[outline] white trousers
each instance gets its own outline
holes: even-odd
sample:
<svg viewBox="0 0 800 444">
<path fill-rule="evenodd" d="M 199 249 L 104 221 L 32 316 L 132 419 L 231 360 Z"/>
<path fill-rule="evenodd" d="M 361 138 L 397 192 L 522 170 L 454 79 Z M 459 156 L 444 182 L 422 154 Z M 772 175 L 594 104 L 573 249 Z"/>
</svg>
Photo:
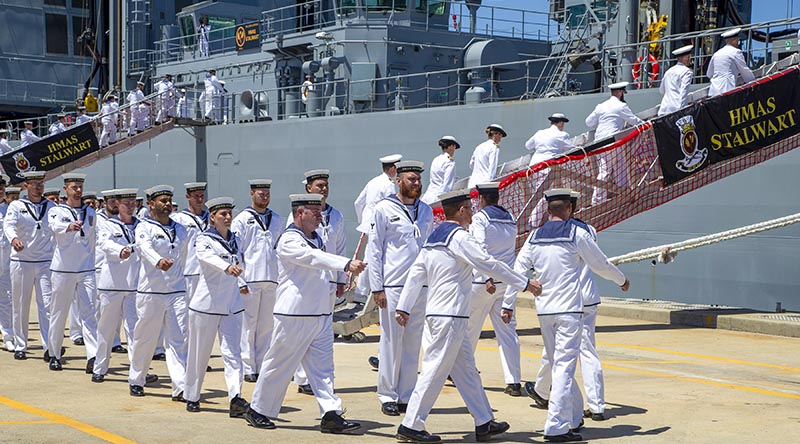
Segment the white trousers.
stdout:
<svg viewBox="0 0 800 444">
<path fill-rule="evenodd" d="M 187 401 L 200 401 L 200 394 L 208 363 L 211 355 L 215 337 L 218 333 L 224 368 L 224 374 L 230 400 L 241 393 L 242 380 L 243 376 L 240 344 L 241 340 L 242 320 L 242 313 L 225 316 L 206 314 L 188 310 L 188 354 L 186 368 L 186 379 L 184 397 Z"/>
<path fill-rule="evenodd" d="M 385 288 L 387 304 L 386 309 L 380 309 L 380 333 L 379 352 L 380 362 L 378 373 L 377 393 L 381 403 L 391 402 L 408 403 L 417 381 L 421 344 L 425 318 L 425 305 L 427 288 L 423 288 L 422 293 L 413 309 L 406 327 L 401 327 L 395 320 L 394 316 L 402 288 Z"/>
<path fill-rule="evenodd" d="M 544 429 L 545 436 L 551 436 L 564 434 L 579 426 L 582 416 L 582 408 L 583 404 L 581 392 L 574 377 L 581 340 L 581 330 L 582 326 L 580 314 L 561 314 L 559 315 L 542 315 L 538 317 L 547 358 L 552 364 L 552 382 L 549 400 L 549 406 L 547 418 Z"/>
<path fill-rule="evenodd" d="M 100 314 L 97 329 L 97 354 L 93 372 L 104 376 L 108 371 L 110 361 L 111 351 L 114 345 L 115 339 L 119 334 L 119 323 L 122 316 L 125 333 L 129 343 L 128 352 L 128 359 L 132 360 L 131 341 L 136 321 L 136 292 L 126 291 L 110 291 L 106 290 L 99 293 Z"/>
<path fill-rule="evenodd" d="M 52 293 L 50 305 L 50 316 L 48 348 L 51 358 L 60 359 L 64 336 L 64 331 L 71 305 L 75 300 L 79 313 L 82 333 L 86 350 L 87 359 L 95 358 L 97 350 L 97 341 L 96 337 L 97 329 L 96 311 L 88 290 L 93 284 L 95 276 L 94 271 L 82 273 L 66 273 L 53 271 L 51 276 L 52 288 Z"/>
<path fill-rule="evenodd" d="M 132 355 L 129 377 L 129 384 L 143 386 L 153 355 L 161 326 L 165 325 L 166 359 L 167 367 L 172 383 L 172 395 L 176 396 L 184 390 L 187 354 L 186 331 L 185 327 L 187 311 L 185 292 L 180 292 L 166 295 L 136 293 L 136 303 L 137 319 L 133 334 Z"/>
<path fill-rule="evenodd" d="M 503 295 L 505 294 L 506 284 L 501 283 L 496 285 L 496 291 L 493 295 L 488 293 L 484 284 L 474 284 L 470 306 L 471 310 L 468 329 L 468 337 L 472 342 L 474 351 L 477 347 L 481 331 L 487 315 L 490 319 L 496 336 L 505 383 L 510 384 L 520 383 L 521 378 L 520 351 L 519 338 L 516 331 L 516 324 L 515 311 L 509 324 L 505 324 L 501 317 Z"/>
<path fill-rule="evenodd" d="M 159 98 L 159 110 L 156 119 L 157 122 L 161 122 L 169 117 L 173 117 L 175 114 L 174 110 L 175 106 L 175 102 L 174 98 L 170 98 L 167 94 L 162 94 Z"/>
<path fill-rule="evenodd" d="M 186 289 L 187 307 L 188 307 L 193 297 L 199 283 L 200 275 L 189 275 L 185 276 Z"/>
<path fill-rule="evenodd" d="M 28 341 L 29 320 L 31 299 L 34 289 L 36 292 L 36 297 L 38 320 L 43 348 L 48 350 L 49 330 L 49 310 L 51 294 L 50 268 L 50 261 L 36 263 L 11 261 L 10 268 L 12 291 L 12 318 L 15 346 L 15 351 L 27 351 Z"/>
<path fill-rule="evenodd" d="M 341 399 L 334 394 L 334 374 L 332 316 L 299 317 L 276 315 L 271 345 L 262 363 L 250 407 L 264 416 L 276 418 L 280 411 L 290 379 L 301 362 L 305 369 L 311 386 L 320 408 L 320 413 L 334 411 L 340 414 L 343 412 Z"/>
<path fill-rule="evenodd" d="M 11 281 L 8 263 L 0 264 L 0 331 L 2 335 L 3 342 L 7 342 L 14 343 L 12 312 L 13 313 L 11 293 Z"/>
<path fill-rule="evenodd" d="M 622 151 L 613 151 L 611 152 L 602 153 L 597 156 L 598 172 L 597 179 L 601 181 L 609 181 L 609 177 L 613 176 L 611 182 L 625 189 L 630 186 L 627 170 L 623 156 Z M 592 205 L 600 204 L 607 199 L 607 191 L 603 188 L 595 188 L 592 197 Z"/>
<path fill-rule="evenodd" d="M 77 299 L 74 299 L 70 305 L 69 314 L 69 338 L 74 341 L 75 340 L 82 337 L 82 324 L 77 303 Z"/>
<path fill-rule="evenodd" d="M 100 142 L 100 147 L 104 147 L 111 143 L 115 143 L 117 136 L 117 130 L 116 121 L 109 119 L 102 119 L 103 125 L 103 129 L 101 133 Z"/>
<path fill-rule="evenodd" d="M 294 374 L 292 381 L 295 384 L 299 386 L 308 385 L 308 378 L 304 368 L 303 368 L 302 364 L 300 364 Z M 333 284 L 333 290 L 331 294 L 331 298 L 335 298 L 336 286 L 337 285 Z"/>
<path fill-rule="evenodd" d="M 243 325 L 241 339 L 241 353 L 244 375 L 257 374 L 270 346 L 274 325 L 273 311 L 275 302 L 277 284 L 270 282 L 248 283 L 249 294 L 242 295 L 243 303 L 245 310 L 243 314 Z"/>
<path fill-rule="evenodd" d="M 204 113 L 204 117 L 212 120 L 216 120 L 216 113 L 214 108 L 217 101 L 214 93 L 209 93 L 207 90 L 205 94 Z"/>
<path fill-rule="evenodd" d="M 447 376 L 450 375 L 475 422 L 475 426 L 484 424 L 493 419 L 493 413 L 476 367 L 472 342 L 467 335 L 469 320 L 464 318 L 440 317 L 426 317 L 425 328 L 430 337 L 430 343 L 423 355 L 421 373 L 411 396 L 402 424 L 406 427 L 420 431 L 425 429 L 425 422 L 446 381 Z"/>
</svg>

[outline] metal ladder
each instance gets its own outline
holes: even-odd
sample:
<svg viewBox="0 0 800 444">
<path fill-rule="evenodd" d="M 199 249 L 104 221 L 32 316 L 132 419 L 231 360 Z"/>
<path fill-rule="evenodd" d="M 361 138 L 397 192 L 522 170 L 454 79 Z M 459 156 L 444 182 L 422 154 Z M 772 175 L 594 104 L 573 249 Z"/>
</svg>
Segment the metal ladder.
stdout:
<svg viewBox="0 0 800 444">
<path fill-rule="evenodd" d="M 558 40 L 554 45 L 551 54 L 551 58 L 546 64 L 542 72 L 546 73 L 550 64 L 555 62 L 555 67 L 552 71 L 552 75 L 548 76 L 549 82 L 540 96 L 550 96 L 563 95 L 570 69 L 569 54 L 579 52 L 585 52 L 583 48 L 586 48 L 585 39 L 591 27 L 591 19 L 590 12 L 588 11 L 581 15 L 577 25 L 573 27 L 569 25 L 572 17 L 568 15 L 565 21 L 565 26 Z M 537 91 L 540 82 L 543 78 L 540 76 L 533 88 L 533 92 Z"/>
</svg>

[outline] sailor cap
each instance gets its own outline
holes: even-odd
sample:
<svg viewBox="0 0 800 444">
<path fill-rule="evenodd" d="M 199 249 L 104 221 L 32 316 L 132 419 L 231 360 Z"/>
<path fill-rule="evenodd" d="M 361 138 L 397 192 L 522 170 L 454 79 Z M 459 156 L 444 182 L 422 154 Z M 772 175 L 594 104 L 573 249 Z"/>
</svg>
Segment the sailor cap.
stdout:
<svg viewBox="0 0 800 444">
<path fill-rule="evenodd" d="M 107 199 L 110 198 L 115 198 L 117 197 L 118 189 L 111 189 L 107 190 L 104 190 L 99 193 L 103 196 L 103 197 Z"/>
<path fill-rule="evenodd" d="M 111 198 L 111 197 L 119 199 L 128 198 L 133 198 L 138 200 L 139 198 L 137 196 L 138 192 L 138 188 L 122 188 L 118 189 L 111 190 L 115 193 L 113 195 L 109 195 L 104 192 L 103 193 L 106 198 Z"/>
<path fill-rule="evenodd" d="M 20 194 L 21 192 L 21 188 L 19 187 L 7 187 L 5 191 L 7 195 L 8 194 Z"/>
<path fill-rule="evenodd" d="M 138 195 L 138 190 L 137 192 L 136 201 L 144 201 L 144 197 Z"/>
<path fill-rule="evenodd" d="M 396 164 L 398 174 L 399 173 L 411 172 L 422 173 L 424 170 L 424 163 L 419 161 L 405 160 L 406 161 L 401 161 Z"/>
<path fill-rule="evenodd" d="M 220 84 L 224 86 L 226 84 L 225 80 L 220 79 L 219 82 Z"/>
<path fill-rule="evenodd" d="M 379 161 L 383 164 L 394 164 L 398 162 L 402 159 L 402 155 L 400 154 L 391 154 L 393 155 L 388 155 L 380 158 Z"/>
<path fill-rule="evenodd" d="M 33 121 L 24 121 L 24 125 L 33 125 Z"/>
<path fill-rule="evenodd" d="M 178 90 L 182 93 L 186 93 L 186 89 L 184 88 L 182 88 Z"/>
<path fill-rule="evenodd" d="M 98 196 L 96 191 L 84 191 L 81 199 L 97 199 Z"/>
<path fill-rule="evenodd" d="M 291 206 L 294 207 L 309 205 L 322 205 L 322 201 L 323 197 L 321 194 L 290 194 L 289 198 L 291 202 Z"/>
<path fill-rule="evenodd" d="M 86 178 L 86 174 L 78 173 L 66 173 L 61 175 L 62 178 L 65 184 L 67 183 L 74 182 L 78 182 L 82 183 L 84 182 Z"/>
<path fill-rule="evenodd" d="M 328 179 L 330 175 L 330 171 L 327 169 L 316 169 L 310 170 L 304 173 L 306 183 L 310 183 L 318 179 Z"/>
<path fill-rule="evenodd" d="M 161 184 L 163 185 L 157 185 L 147 189 L 145 192 L 149 200 L 151 200 L 161 195 L 166 195 L 173 196 L 174 188 L 169 185 Z"/>
<path fill-rule="evenodd" d="M 575 205 L 576 207 L 578 199 L 580 198 L 581 194 L 579 191 L 572 190 L 570 194 L 570 200 L 574 207 Z"/>
<path fill-rule="evenodd" d="M 146 84 L 142 81 L 137 81 L 137 85 L 141 85 L 143 86 Z"/>
<path fill-rule="evenodd" d="M 44 180 L 46 175 L 46 171 L 30 171 L 26 172 L 22 172 L 21 175 L 25 181 L 36 180 Z"/>
<path fill-rule="evenodd" d="M 108 96 L 108 100 L 113 100 L 111 99 L 116 100 L 117 98 L 117 96 L 113 94 L 112 94 Z"/>
<path fill-rule="evenodd" d="M 457 149 L 461 148 L 459 143 L 454 136 L 451 136 L 447 135 L 442 137 L 439 141 L 440 142 L 444 142 L 447 144 L 455 144 L 456 148 Z"/>
<path fill-rule="evenodd" d="M 10 178 L 6 174 L 0 173 L 0 185 L 5 185 L 9 183 L 10 182 Z"/>
<path fill-rule="evenodd" d="M 46 188 L 43 194 L 43 196 L 58 195 L 60 194 L 61 189 L 57 188 Z"/>
<path fill-rule="evenodd" d="M 742 29 L 739 27 L 732 29 L 725 32 L 721 33 L 721 37 L 725 39 L 733 37 L 737 37 L 741 31 L 741 30 Z"/>
<path fill-rule="evenodd" d="M 561 122 L 569 122 L 569 119 L 562 113 L 555 113 L 548 117 L 548 120 L 554 123 Z"/>
<path fill-rule="evenodd" d="M 187 193 L 200 190 L 206 190 L 207 186 L 207 182 L 191 182 L 187 183 L 184 183 L 184 186 Z"/>
<path fill-rule="evenodd" d="M 4 134 L 8 132 L 8 130 L 4 128 L 0 128 L 0 134 Z"/>
<path fill-rule="evenodd" d="M 499 132 L 503 137 L 507 137 L 507 133 L 506 132 L 501 125 L 493 123 L 487 126 L 486 130 L 487 134 L 491 130 Z"/>
<path fill-rule="evenodd" d="M 208 200 L 205 204 L 211 214 L 219 210 L 224 209 L 230 209 L 234 208 L 234 199 L 231 197 L 219 197 L 212 199 Z"/>
<path fill-rule="evenodd" d="M 570 200 L 572 196 L 572 190 L 568 188 L 557 188 L 548 190 L 543 193 L 547 202 L 555 201 L 560 200 Z"/>
<path fill-rule="evenodd" d="M 78 106 L 77 109 L 80 110 L 86 110 L 86 107 L 84 106 Z"/>
<path fill-rule="evenodd" d="M 681 56 L 687 54 L 688 54 L 693 50 L 694 46 L 695 45 L 687 45 L 672 51 L 672 55 L 678 57 L 676 56 Z"/>
<path fill-rule="evenodd" d="M 439 195 L 438 198 L 442 206 L 450 205 L 462 202 L 470 199 L 470 189 L 463 189 L 461 190 L 452 191 Z"/>
<path fill-rule="evenodd" d="M 173 77 L 173 74 L 171 73 L 166 73 L 165 72 L 164 77 Z"/>
<path fill-rule="evenodd" d="M 252 179 L 248 181 L 250 186 L 250 189 L 267 189 L 271 188 L 271 186 L 272 180 L 268 179 Z"/>
<path fill-rule="evenodd" d="M 608 85 L 609 90 L 614 91 L 614 90 L 625 89 L 629 84 L 629 82 L 628 82 L 622 81 L 624 82 L 619 82 Z"/>
<path fill-rule="evenodd" d="M 488 183 L 475 184 L 475 186 L 479 194 L 484 193 L 495 193 L 499 192 L 500 182 L 492 182 Z"/>
</svg>

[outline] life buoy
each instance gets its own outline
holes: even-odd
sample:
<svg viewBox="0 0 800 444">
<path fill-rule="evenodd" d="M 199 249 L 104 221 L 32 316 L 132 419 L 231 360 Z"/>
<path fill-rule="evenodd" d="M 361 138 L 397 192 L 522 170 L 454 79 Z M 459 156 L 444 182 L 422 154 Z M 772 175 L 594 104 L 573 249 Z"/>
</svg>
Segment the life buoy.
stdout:
<svg viewBox="0 0 800 444">
<path fill-rule="evenodd" d="M 648 54 L 646 61 L 644 56 L 639 56 L 633 66 L 632 71 L 633 80 L 640 89 L 643 81 L 640 81 L 642 70 L 642 66 L 643 62 L 650 64 L 650 70 L 648 74 L 648 84 L 658 80 L 659 72 L 659 66 L 658 61 L 653 54 Z"/>
</svg>

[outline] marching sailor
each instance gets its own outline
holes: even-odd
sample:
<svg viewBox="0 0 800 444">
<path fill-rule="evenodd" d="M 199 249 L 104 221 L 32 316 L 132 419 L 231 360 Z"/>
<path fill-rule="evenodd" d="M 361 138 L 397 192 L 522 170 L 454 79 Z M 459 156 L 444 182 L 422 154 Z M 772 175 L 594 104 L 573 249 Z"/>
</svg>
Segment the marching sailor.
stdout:
<svg viewBox="0 0 800 444">
<path fill-rule="evenodd" d="M 320 427 L 322 433 L 344 433 L 360 428 L 360 424 L 342 418 L 343 409 L 341 399 L 334 394 L 333 385 L 334 374 L 332 320 L 333 298 L 320 296 L 329 294 L 331 273 L 341 270 L 359 273 L 366 267 L 366 263 L 325 252 L 325 246 L 316 232 L 322 218 L 322 195 L 315 194 L 290 195 L 294 223 L 281 234 L 275 245 L 280 265 L 275 312 L 275 324 L 272 343 L 263 361 L 251 404 L 244 416 L 252 427 L 272 429 L 276 427 L 270 419 L 278 416 L 292 375 L 302 362 L 319 405 L 322 416 Z"/>
<path fill-rule="evenodd" d="M 372 226 L 364 259 L 371 265 L 368 269 L 372 297 L 380 309 L 380 333 L 379 354 L 381 361 L 378 370 L 377 391 L 383 413 L 390 416 L 398 416 L 408 403 L 416 381 L 423 328 L 425 304 L 423 296 L 410 312 L 413 317 L 407 328 L 402 328 L 392 320 L 410 267 L 416 258 L 425 240 L 433 229 L 433 217 L 431 208 L 419 199 L 422 187 L 421 176 L 424 163 L 415 161 L 401 161 L 397 165 L 399 192 L 382 200 L 375 205 Z"/>
<path fill-rule="evenodd" d="M 103 106 L 100 112 L 103 129 L 101 133 L 100 143 L 100 147 L 104 147 L 110 144 L 116 143 L 117 133 L 117 125 L 119 113 L 119 106 L 116 100 L 116 96 L 112 94 L 108 98 L 106 102 Z"/>
<path fill-rule="evenodd" d="M 10 203 L 4 220 L 3 228 L 5 236 L 11 243 L 10 270 L 12 289 L 12 313 L 15 347 L 14 359 L 26 360 L 30 305 L 32 295 L 35 288 L 38 319 L 43 347 L 45 351 L 45 359 L 48 363 L 50 357 L 48 348 L 49 334 L 49 310 L 51 294 L 50 264 L 53 257 L 53 239 L 48 220 L 48 213 L 56 205 L 43 198 L 45 171 L 29 171 L 22 174 L 24 178 L 24 186 L 27 191 L 27 198 L 15 200 Z M 7 193 L 11 195 L 11 189 L 6 189 Z"/>
<path fill-rule="evenodd" d="M 495 180 L 499 159 L 500 142 L 507 134 L 503 127 L 498 124 L 491 124 L 485 129 L 488 139 L 476 147 L 470 160 L 470 167 L 472 172 L 468 182 L 468 189 L 474 188 L 477 183 L 487 183 Z"/>
<path fill-rule="evenodd" d="M 33 127 L 33 121 L 24 121 L 25 129 L 21 132 L 20 139 L 21 139 L 20 148 L 25 147 L 42 139 L 32 132 Z"/>
<path fill-rule="evenodd" d="M 420 375 L 410 399 L 406 415 L 397 431 L 397 438 L 406 442 L 439 442 L 440 438 L 425 431 L 425 422 L 449 374 L 474 419 L 477 442 L 484 442 L 509 429 L 507 422 L 496 422 L 476 367 L 472 341 L 468 334 L 473 271 L 506 283 L 509 289 L 538 291 L 537 282 L 528 280 L 522 273 L 514 272 L 508 265 L 492 257 L 465 229 L 471 223 L 472 213 L 469 190 L 460 190 L 440 195 L 446 219 L 428 238 L 423 249 L 411 266 L 394 314 L 397 324 L 411 329 L 411 322 L 415 316 L 425 319 L 426 337 L 430 336 L 430 342 L 424 352 Z M 421 314 L 415 309 L 419 296 L 426 297 L 422 291 L 424 285 L 429 285 L 426 309 Z"/>
<path fill-rule="evenodd" d="M 194 247 L 196 236 L 208 228 L 209 220 L 209 213 L 203 208 L 205 201 L 205 197 L 207 186 L 207 182 L 191 182 L 184 184 L 186 192 L 185 196 L 187 200 L 187 208 L 178 212 L 174 212 L 170 216 L 171 219 L 185 227 L 188 233 L 188 248 L 184 273 L 186 280 L 186 287 L 187 303 L 191 300 L 200 278 L 200 267 Z"/>
<path fill-rule="evenodd" d="M 55 204 L 58 205 L 59 201 L 59 197 L 61 190 L 62 189 L 56 188 L 46 188 L 43 194 L 43 197 L 48 200 L 49 200 Z"/>
<path fill-rule="evenodd" d="M 248 382 L 256 382 L 261 364 L 270 345 L 273 327 L 273 310 L 275 303 L 278 278 L 278 260 L 274 244 L 283 229 L 280 215 L 268 208 L 271 196 L 271 179 L 254 179 L 249 181 L 251 205 L 238 214 L 232 223 L 231 230 L 238 235 L 239 247 L 246 265 L 243 276 L 249 290 L 247 294 L 242 295 L 244 310 L 241 346 L 244 380 Z"/>
<path fill-rule="evenodd" d="M 188 351 L 185 394 L 187 412 L 198 412 L 201 389 L 214 342 L 215 336 L 219 335 L 226 384 L 230 401 L 229 416 L 233 418 L 242 417 L 249 405 L 241 396 L 242 374 L 241 342 L 242 338 L 242 314 L 244 307 L 241 296 L 248 293 L 247 285 L 242 277 L 244 263 L 242 254 L 238 246 L 238 236 L 230 230 L 232 219 L 233 199 L 229 197 L 219 197 L 208 201 L 206 205 L 209 209 L 211 226 L 196 236 L 195 244 L 196 255 L 201 269 L 201 275 L 195 295 L 189 303 L 188 322 Z"/>
<path fill-rule="evenodd" d="M 693 74 L 691 67 L 691 55 L 694 45 L 687 45 L 673 51 L 671 54 L 677 58 L 677 63 L 666 71 L 662 80 L 659 90 L 663 97 L 658 112 L 658 116 L 662 116 L 676 111 L 686 106 L 688 98 L 689 88 L 692 82 Z"/>
<path fill-rule="evenodd" d="M 580 284 L 581 267 L 584 263 L 595 273 L 618 284 L 624 292 L 628 290 L 629 282 L 618 268 L 611 264 L 595 242 L 587 226 L 583 223 L 571 218 L 573 209 L 570 189 L 553 189 L 545 193 L 548 204 L 549 221 L 531 233 L 517 257 L 514 268 L 518 272 L 524 273 L 533 268 L 542 287 L 542 294 L 535 299 L 535 303 L 548 362 L 552 363 L 552 384 L 548 406 L 548 414 L 544 430 L 545 440 L 555 442 L 579 441 L 583 438 L 572 431 L 580 427 L 582 419 L 582 395 L 573 376 L 580 348 L 583 306 Z M 509 288 L 505 295 L 503 317 L 509 317 L 515 305 L 516 292 Z"/>
<path fill-rule="evenodd" d="M 19 200 L 21 191 L 21 187 L 7 187 L 6 190 L 6 196 L 5 200 L 10 206 L 10 203 L 16 200 Z"/>
<path fill-rule="evenodd" d="M 452 190 L 456 179 L 454 155 L 455 151 L 461 146 L 453 136 L 444 136 L 437 142 L 443 152 L 432 161 L 430 169 L 430 178 L 429 185 L 421 199 L 425 203 L 429 205 L 438 200 L 438 196 Z"/>
<path fill-rule="evenodd" d="M 10 255 L 11 247 L 8 239 L 4 235 L 0 237 L 0 330 L 2 334 L 3 345 L 6 351 L 14 353 L 14 339 L 12 315 L 11 284 L 9 271 L 10 263 Z M 7 175 L 0 173 L 0 230 L 9 206 L 5 199 L 5 189 L 10 180 Z"/>
<path fill-rule="evenodd" d="M 706 75 L 710 80 L 710 84 L 708 96 L 711 97 L 725 93 L 736 88 L 737 78 L 740 74 L 745 83 L 755 80 L 755 76 L 747 65 L 742 52 L 739 48 L 739 34 L 742 28 L 735 28 L 720 34 L 725 41 L 726 45 L 715 52 L 710 61 L 707 70 Z"/>
<path fill-rule="evenodd" d="M 151 210 L 151 217 L 140 222 L 135 229 L 137 250 L 140 257 L 140 268 L 136 299 L 137 319 L 133 334 L 129 380 L 131 396 L 145 396 L 143 388 L 161 329 L 163 324 L 166 344 L 166 362 L 172 384 L 172 401 L 184 402 L 183 394 L 187 352 L 186 335 L 186 280 L 183 274 L 188 246 L 188 234 L 185 227 L 169 218 L 172 208 L 173 187 L 166 185 L 158 185 L 145 190 Z"/>
<path fill-rule="evenodd" d="M 15 149 L 8 143 L 8 131 L 3 127 L 0 131 L 0 155 L 7 154 Z"/>
<path fill-rule="evenodd" d="M 57 120 L 51 124 L 48 130 L 50 136 L 64 132 L 66 128 L 64 123 L 66 119 L 66 115 L 62 113 L 57 115 Z"/>
</svg>

